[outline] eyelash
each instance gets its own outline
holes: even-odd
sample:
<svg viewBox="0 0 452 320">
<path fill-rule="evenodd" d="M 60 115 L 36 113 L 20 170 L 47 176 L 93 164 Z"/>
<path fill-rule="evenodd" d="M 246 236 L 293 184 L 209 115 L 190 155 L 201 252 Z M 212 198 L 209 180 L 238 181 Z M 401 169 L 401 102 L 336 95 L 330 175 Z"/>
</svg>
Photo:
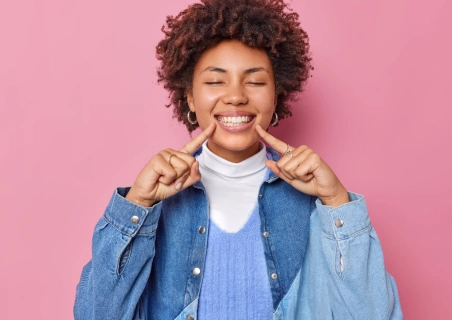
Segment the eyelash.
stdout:
<svg viewBox="0 0 452 320">
<path fill-rule="evenodd" d="M 262 86 L 266 84 L 263 82 L 249 82 L 247 84 L 257 85 L 258 86 Z M 205 84 L 212 85 L 218 84 L 222 84 L 224 82 L 205 82 Z"/>
</svg>

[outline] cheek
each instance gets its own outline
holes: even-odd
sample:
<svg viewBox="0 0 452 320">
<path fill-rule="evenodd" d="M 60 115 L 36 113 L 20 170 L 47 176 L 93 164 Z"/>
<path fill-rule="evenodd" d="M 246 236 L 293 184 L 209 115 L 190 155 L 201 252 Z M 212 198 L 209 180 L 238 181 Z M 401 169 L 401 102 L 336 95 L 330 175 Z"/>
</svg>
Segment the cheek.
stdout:
<svg viewBox="0 0 452 320">
<path fill-rule="evenodd" d="M 201 109 L 205 110 L 212 109 L 220 97 L 220 93 L 217 91 L 207 88 L 203 89 L 200 89 L 195 92 L 194 93 L 194 102 L 196 110 Z"/>
<path fill-rule="evenodd" d="M 260 112 L 264 115 L 270 114 L 270 116 L 272 115 L 275 109 L 275 95 L 271 92 L 264 92 L 266 93 L 261 93 L 255 96 L 254 98 L 257 103 L 257 107 L 258 107 Z"/>
<path fill-rule="evenodd" d="M 193 92 L 193 99 L 195 111 L 199 126 L 203 131 L 212 121 L 212 112 L 215 106 L 218 99 L 215 94 L 214 94 L 208 90 L 198 90 Z"/>
</svg>

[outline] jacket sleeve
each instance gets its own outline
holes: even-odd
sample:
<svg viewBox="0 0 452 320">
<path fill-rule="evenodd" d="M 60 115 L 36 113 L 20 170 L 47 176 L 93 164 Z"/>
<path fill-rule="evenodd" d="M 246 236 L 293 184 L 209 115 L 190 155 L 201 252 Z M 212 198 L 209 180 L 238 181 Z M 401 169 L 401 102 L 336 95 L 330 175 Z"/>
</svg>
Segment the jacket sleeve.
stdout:
<svg viewBox="0 0 452 320">
<path fill-rule="evenodd" d="M 387 273 L 384 264 L 382 248 L 376 233 L 370 222 L 365 201 L 363 196 L 349 192 L 350 202 L 337 207 L 324 206 L 320 200 L 316 199 L 316 206 L 320 217 L 323 234 L 321 241 L 322 250 L 328 265 L 329 273 L 328 286 L 329 298 L 333 319 L 357 319 L 361 320 L 368 319 L 374 320 L 387 319 L 395 320 L 402 319 L 402 313 L 395 281 L 392 276 Z"/>
<path fill-rule="evenodd" d="M 83 269 L 80 281 L 77 287 L 74 309 L 74 316 L 76 320 L 82 320 L 107 319 L 111 320 L 122 319 L 141 319 L 140 300 L 148 280 L 155 252 L 155 234 L 161 210 L 161 202 L 147 208 L 135 204 L 124 198 L 130 188 L 118 188 L 113 195 L 104 214 L 95 227 L 92 243 L 92 259 Z"/>
</svg>

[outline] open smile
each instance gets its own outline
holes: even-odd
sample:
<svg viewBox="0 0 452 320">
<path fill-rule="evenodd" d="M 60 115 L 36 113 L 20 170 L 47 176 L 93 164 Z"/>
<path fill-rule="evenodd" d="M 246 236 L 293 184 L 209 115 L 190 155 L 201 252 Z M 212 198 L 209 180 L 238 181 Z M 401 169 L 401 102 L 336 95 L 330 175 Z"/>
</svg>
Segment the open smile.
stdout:
<svg viewBox="0 0 452 320">
<path fill-rule="evenodd" d="M 254 116 L 246 115 L 248 116 L 216 116 L 215 118 L 223 125 L 229 127 L 238 126 L 249 123 L 256 117 Z"/>
<path fill-rule="evenodd" d="M 222 112 L 218 114 L 214 115 L 215 119 L 217 120 L 219 125 L 225 130 L 232 133 L 238 133 L 250 129 L 255 121 L 256 115 L 252 113 L 239 110 L 230 111 Z"/>
</svg>

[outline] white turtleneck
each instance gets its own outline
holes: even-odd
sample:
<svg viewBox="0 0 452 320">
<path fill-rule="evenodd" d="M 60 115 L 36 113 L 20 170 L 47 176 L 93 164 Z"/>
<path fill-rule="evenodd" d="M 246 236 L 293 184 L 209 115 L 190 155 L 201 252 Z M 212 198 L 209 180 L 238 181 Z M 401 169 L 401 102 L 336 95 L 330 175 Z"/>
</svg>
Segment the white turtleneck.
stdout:
<svg viewBox="0 0 452 320">
<path fill-rule="evenodd" d="M 239 163 L 232 163 L 216 155 L 209 150 L 206 141 L 203 145 L 202 153 L 197 158 L 200 165 L 201 181 L 205 187 L 209 201 L 210 213 L 210 218 L 213 223 L 226 233 L 235 233 L 241 230 L 249 219 L 257 202 L 257 198 L 260 186 L 263 181 L 266 174 L 266 150 L 262 142 L 260 151 L 251 157 Z"/>
</svg>

